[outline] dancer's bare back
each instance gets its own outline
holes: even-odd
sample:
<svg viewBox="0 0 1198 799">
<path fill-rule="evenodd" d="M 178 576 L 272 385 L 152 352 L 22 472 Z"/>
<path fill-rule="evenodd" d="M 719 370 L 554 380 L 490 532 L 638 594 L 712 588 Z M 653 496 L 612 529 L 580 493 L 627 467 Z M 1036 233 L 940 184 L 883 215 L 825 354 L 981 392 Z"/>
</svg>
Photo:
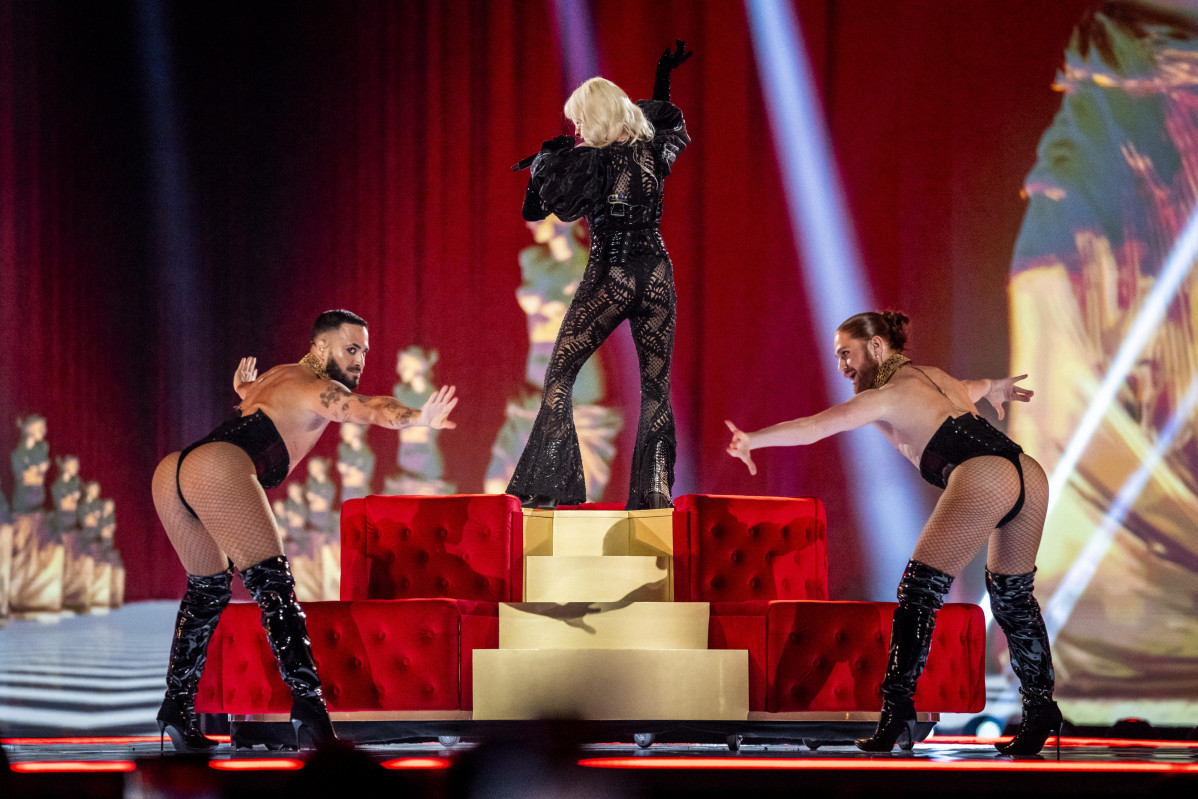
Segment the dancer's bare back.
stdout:
<svg viewBox="0 0 1198 799">
<path fill-rule="evenodd" d="M 255 358 L 243 358 L 235 375 L 234 387 L 242 398 L 241 411 L 243 416 L 262 410 L 271 419 L 287 447 L 290 463 L 293 467 L 309 453 L 330 422 L 350 422 L 376 425 L 393 429 L 423 425 L 446 430 L 457 426 L 447 418 L 457 403 L 454 386 L 441 387 L 420 409 L 410 408 L 388 396 L 367 396 L 355 393 L 336 380 L 321 377 L 304 364 L 286 364 L 275 367 L 258 377 Z"/>
</svg>

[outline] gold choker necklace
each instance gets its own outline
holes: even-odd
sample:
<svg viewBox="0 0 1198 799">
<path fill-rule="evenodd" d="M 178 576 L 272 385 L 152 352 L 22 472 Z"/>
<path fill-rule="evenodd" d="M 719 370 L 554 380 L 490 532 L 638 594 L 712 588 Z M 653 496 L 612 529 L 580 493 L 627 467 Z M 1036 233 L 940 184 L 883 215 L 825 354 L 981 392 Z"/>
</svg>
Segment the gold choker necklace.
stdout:
<svg viewBox="0 0 1198 799">
<path fill-rule="evenodd" d="M 903 365 L 910 363 L 910 359 L 899 353 L 895 353 L 886 359 L 880 366 L 874 381 L 874 388 L 880 388 L 887 384 L 892 377 Z"/>
<path fill-rule="evenodd" d="M 311 369 L 318 378 L 326 380 L 329 378 L 326 368 L 315 355 L 310 352 L 303 356 L 298 363 Z"/>
</svg>

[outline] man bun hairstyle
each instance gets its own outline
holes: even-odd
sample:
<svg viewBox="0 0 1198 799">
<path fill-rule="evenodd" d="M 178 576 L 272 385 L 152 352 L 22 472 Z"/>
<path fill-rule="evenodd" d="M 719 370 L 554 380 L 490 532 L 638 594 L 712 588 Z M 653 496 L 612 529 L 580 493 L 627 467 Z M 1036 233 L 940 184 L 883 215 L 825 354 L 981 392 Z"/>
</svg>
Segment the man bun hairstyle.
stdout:
<svg viewBox="0 0 1198 799">
<path fill-rule="evenodd" d="M 367 327 L 367 322 L 355 313 L 342 309 L 329 310 L 319 315 L 313 325 L 310 340 L 314 342 L 320 335 L 330 331 L 337 330 L 343 324 L 352 324 Z"/>
<path fill-rule="evenodd" d="M 880 312 L 867 312 L 856 314 L 845 321 L 837 328 L 838 332 L 844 332 L 856 339 L 869 340 L 876 336 L 880 336 L 897 352 L 903 352 L 908 338 L 909 317 L 900 311 L 888 310 Z"/>
</svg>

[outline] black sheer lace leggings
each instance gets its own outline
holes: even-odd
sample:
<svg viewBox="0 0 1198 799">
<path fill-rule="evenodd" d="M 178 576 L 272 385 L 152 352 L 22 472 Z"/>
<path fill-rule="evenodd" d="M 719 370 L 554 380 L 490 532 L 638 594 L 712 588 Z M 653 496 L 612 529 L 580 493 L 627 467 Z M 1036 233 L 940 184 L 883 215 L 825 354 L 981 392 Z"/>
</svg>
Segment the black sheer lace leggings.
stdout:
<svg viewBox="0 0 1198 799">
<path fill-rule="evenodd" d="M 572 414 L 572 390 L 580 368 L 625 318 L 629 320 L 640 364 L 641 405 L 627 507 L 633 509 L 645 507 L 648 494 L 657 491 L 668 496 L 672 486 L 675 451 L 675 424 L 670 399 L 669 375 L 675 327 L 676 301 L 671 264 L 667 257 L 650 256 L 619 264 L 591 263 L 562 324 L 547 371 L 541 407 L 526 446 L 506 491 L 521 497 L 545 496 L 565 505 L 585 502 L 585 484 L 580 451 Z"/>
</svg>

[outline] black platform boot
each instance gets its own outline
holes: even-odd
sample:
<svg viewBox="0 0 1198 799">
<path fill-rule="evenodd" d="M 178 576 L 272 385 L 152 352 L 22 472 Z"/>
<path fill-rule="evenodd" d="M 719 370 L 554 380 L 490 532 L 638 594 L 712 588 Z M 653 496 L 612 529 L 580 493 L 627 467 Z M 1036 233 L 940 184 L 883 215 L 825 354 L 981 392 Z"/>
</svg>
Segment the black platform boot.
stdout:
<svg viewBox="0 0 1198 799">
<path fill-rule="evenodd" d="M 542 494 L 533 495 L 520 497 L 522 507 L 528 509 L 554 510 L 557 505 L 557 499 L 551 496 Z"/>
<path fill-rule="evenodd" d="M 872 752 L 889 752 L 897 742 L 904 751 L 914 747 L 916 715 L 914 701 L 917 680 L 926 665 L 937 614 L 954 579 L 951 575 L 915 560 L 909 560 L 898 589 L 899 605 L 894 614 L 888 664 L 882 686 L 884 700 L 881 716 L 873 736 L 855 741 L 860 750 Z"/>
<path fill-rule="evenodd" d="M 294 582 L 286 556 L 275 556 L 241 570 L 244 583 L 262 612 L 262 622 L 271 648 L 278 661 L 281 675 L 292 694 L 291 722 L 296 731 L 297 743 L 300 747 L 325 745 L 337 742 L 323 698 L 306 628 L 305 616 L 294 595 Z"/>
<path fill-rule="evenodd" d="M 1034 755 L 1040 752 L 1049 736 L 1055 733 L 1057 737 L 1057 755 L 1059 759 L 1060 733 L 1063 720 L 1059 708 L 1052 698 L 1055 680 L 1047 632 L 1033 589 L 1035 571 L 1017 575 L 996 574 L 986 570 L 986 583 L 994 616 L 1007 638 L 1012 668 L 1020 682 L 1023 700 L 1022 717 L 1019 728 L 1011 741 L 996 744 L 997 751 L 1005 755 Z"/>
<path fill-rule="evenodd" d="M 644 492 L 639 496 L 630 496 L 629 510 L 658 509 L 674 508 L 670 492 L 673 476 L 672 443 L 659 436 L 647 446 L 640 464 L 634 465 L 634 472 L 648 469 L 648 474 L 643 483 L 633 476 L 633 493 Z"/>
<path fill-rule="evenodd" d="M 207 648 L 220 617 L 231 596 L 232 569 L 210 576 L 188 575 L 188 585 L 177 615 L 166 680 L 167 691 L 157 716 L 160 734 L 169 735 L 176 752 L 187 753 L 203 752 L 218 746 L 217 742 L 203 735 L 198 726 L 194 710 L 196 691 L 205 665 Z"/>
</svg>

